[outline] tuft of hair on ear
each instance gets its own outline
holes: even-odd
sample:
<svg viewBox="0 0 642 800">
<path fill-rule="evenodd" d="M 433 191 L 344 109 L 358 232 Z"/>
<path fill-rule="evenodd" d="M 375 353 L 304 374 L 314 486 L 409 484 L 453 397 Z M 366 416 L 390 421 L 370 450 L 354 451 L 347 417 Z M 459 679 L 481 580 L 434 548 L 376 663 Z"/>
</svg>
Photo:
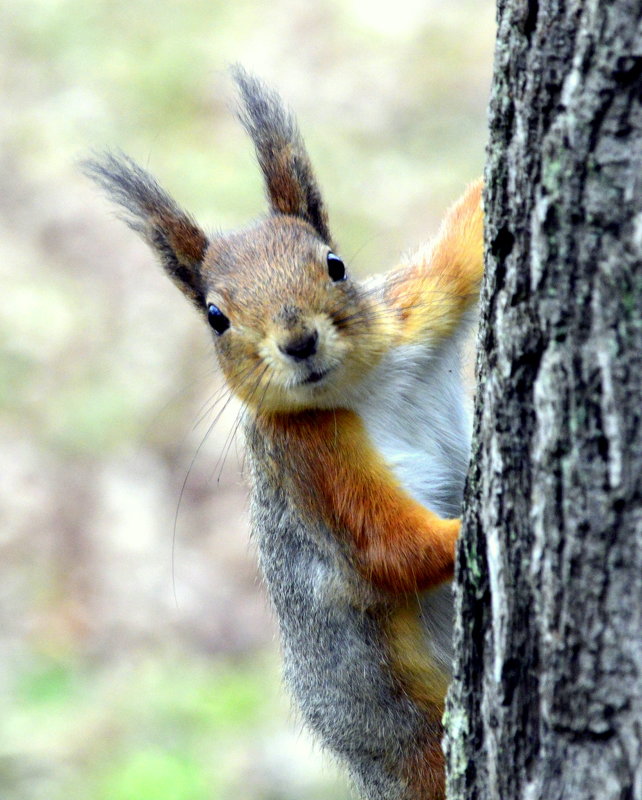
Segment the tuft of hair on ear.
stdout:
<svg viewBox="0 0 642 800">
<path fill-rule="evenodd" d="M 108 152 L 80 162 L 83 173 L 101 187 L 115 204 L 120 207 L 122 220 L 142 237 L 156 254 L 166 272 L 184 294 L 198 307 L 202 308 L 205 302 L 201 266 L 208 244 L 208 239 L 192 218 L 177 205 L 152 176 L 125 154 Z"/>
<path fill-rule="evenodd" d="M 264 176 L 269 201 L 273 212 L 299 217 L 310 224 L 327 244 L 332 244 L 327 215 L 318 185 L 301 135 L 293 115 L 285 106 L 279 95 L 239 65 L 233 65 L 230 71 L 240 91 L 242 103 L 237 112 L 241 122 L 253 141 L 258 161 Z"/>
</svg>

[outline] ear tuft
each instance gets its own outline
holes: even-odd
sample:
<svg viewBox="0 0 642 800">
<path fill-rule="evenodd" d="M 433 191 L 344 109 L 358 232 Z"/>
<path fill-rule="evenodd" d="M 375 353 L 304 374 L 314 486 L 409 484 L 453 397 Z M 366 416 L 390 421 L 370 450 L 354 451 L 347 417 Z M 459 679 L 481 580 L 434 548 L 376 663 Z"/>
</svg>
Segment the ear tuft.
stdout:
<svg viewBox="0 0 642 800">
<path fill-rule="evenodd" d="M 196 305 L 202 307 L 205 303 L 202 282 L 201 266 L 208 244 L 207 237 L 188 214 L 184 212 L 160 186 L 154 178 L 125 154 L 106 153 L 95 158 L 82 162 L 81 167 L 85 175 L 99 185 L 122 210 L 121 218 L 144 239 L 156 254 L 165 270 L 181 290 Z"/>
<path fill-rule="evenodd" d="M 241 94 L 242 105 L 238 111 L 239 119 L 253 140 L 259 164 L 263 172 L 269 201 L 274 212 L 296 216 L 311 224 L 326 243 L 331 244 L 327 215 L 308 155 L 294 117 L 285 106 L 280 97 L 239 65 L 235 65 L 231 71 Z"/>
</svg>

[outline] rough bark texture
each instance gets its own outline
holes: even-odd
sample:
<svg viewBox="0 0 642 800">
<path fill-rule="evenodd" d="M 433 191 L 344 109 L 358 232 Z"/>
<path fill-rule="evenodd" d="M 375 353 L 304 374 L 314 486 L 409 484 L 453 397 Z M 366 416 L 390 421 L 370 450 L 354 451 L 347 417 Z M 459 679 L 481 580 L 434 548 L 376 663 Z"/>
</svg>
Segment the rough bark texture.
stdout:
<svg viewBox="0 0 642 800">
<path fill-rule="evenodd" d="M 475 435 L 457 580 L 457 663 L 447 709 L 450 800 L 485 798 L 544 800 L 587 798 L 642 798 L 642 484 L 642 4 L 637 0 L 499 0 L 495 74 L 491 100 L 489 159 L 486 176 L 487 267 L 480 335 Z"/>
</svg>

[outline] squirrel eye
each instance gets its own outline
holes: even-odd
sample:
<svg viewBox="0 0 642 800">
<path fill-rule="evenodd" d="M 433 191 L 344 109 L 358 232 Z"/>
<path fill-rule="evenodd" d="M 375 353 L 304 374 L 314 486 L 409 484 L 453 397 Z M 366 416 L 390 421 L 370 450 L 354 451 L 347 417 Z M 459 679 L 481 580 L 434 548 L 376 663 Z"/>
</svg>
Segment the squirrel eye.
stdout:
<svg viewBox="0 0 642 800">
<path fill-rule="evenodd" d="M 327 255 L 328 272 L 331 279 L 335 282 L 345 280 L 347 276 L 345 266 L 342 260 L 331 251 Z"/>
<path fill-rule="evenodd" d="M 209 304 L 207 309 L 208 313 L 208 321 L 211 326 L 217 335 L 221 335 L 229 328 L 230 324 L 229 320 L 220 310 L 215 304 Z"/>
</svg>

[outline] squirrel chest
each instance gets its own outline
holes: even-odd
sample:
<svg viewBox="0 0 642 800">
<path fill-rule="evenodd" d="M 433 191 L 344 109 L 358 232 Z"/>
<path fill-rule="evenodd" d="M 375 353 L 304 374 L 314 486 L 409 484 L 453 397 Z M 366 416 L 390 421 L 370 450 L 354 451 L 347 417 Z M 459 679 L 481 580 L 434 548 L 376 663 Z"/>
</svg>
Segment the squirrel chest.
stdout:
<svg viewBox="0 0 642 800">
<path fill-rule="evenodd" d="M 415 499 L 442 517 L 451 518 L 459 516 L 469 453 L 469 435 L 468 424 L 462 400 L 463 394 L 457 348 L 450 343 L 439 348 L 427 348 L 420 345 L 403 345 L 390 351 L 382 360 L 368 380 L 354 405 L 374 446 L 405 490 Z"/>
</svg>

